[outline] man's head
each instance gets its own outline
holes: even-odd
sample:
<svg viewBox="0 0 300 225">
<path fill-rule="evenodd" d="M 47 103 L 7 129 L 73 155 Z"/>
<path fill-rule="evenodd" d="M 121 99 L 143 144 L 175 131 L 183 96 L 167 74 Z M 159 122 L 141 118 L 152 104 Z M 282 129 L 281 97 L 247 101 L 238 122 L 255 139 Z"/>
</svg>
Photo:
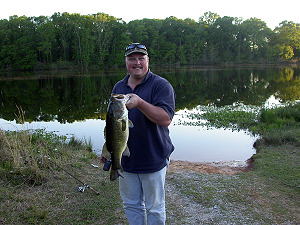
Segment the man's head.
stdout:
<svg viewBox="0 0 300 225">
<path fill-rule="evenodd" d="M 128 46 L 125 53 L 126 59 L 125 58 L 126 67 L 131 76 L 136 79 L 143 79 L 147 73 L 148 71 L 149 63 L 149 59 L 146 47 L 144 45 L 137 43 L 135 43 Z"/>
</svg>

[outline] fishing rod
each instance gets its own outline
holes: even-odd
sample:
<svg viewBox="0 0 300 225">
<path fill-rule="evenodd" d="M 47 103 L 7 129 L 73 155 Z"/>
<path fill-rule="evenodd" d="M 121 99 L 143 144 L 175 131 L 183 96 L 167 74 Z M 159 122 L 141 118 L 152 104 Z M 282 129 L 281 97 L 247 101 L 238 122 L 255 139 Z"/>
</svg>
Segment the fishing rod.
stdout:
<svg viewBox="0 0 300 225">
<path fill-rule="evenodd" d="M 55 161 L 49 160 L 52 162 L 58 167 L 68 174 L 69 175 L 75 179 L 79 182 L 85 186 L 83 187 L 78 187 L 78 191 L 83 192 L 84 192 L 85 188 L 89 188 L 90 189 L 98 195 L 100 195 L 100 193 L 95 190 L 87 184 L 83 182 L 76 177 L 60 166 L 54 162 Z"/>
</svg>

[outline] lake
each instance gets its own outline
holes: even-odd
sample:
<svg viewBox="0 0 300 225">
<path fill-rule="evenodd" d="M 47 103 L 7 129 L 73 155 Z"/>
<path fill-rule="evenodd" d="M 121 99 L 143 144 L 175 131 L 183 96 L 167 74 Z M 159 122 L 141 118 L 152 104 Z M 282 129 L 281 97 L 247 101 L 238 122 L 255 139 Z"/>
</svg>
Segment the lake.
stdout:
<svg viewBox="0 0 300 225">
<path fill-rule="evenodd" d="M 236 104 L 242 104 L 246 106 L 270 106 L 300 99 L 300 76 L 299 67 L 254 67 L 232 68 L 199 68 L 189 67 L 184 69 L 162 70 L 153 67 L 152 71 L 169 80 L 176 92 L 176 114 L 170 127 L 170 133 L 175 149 L 170 159 L 198 162 L 227 161 L 235 160 L 240 161 L 245 161 L 255 154 L 255 150 L 252 146 L 256 138 L 246 131 L 240 131 L 183 125 L 180 121 L 187 120 L 186 114 L 199 112 L 198 106 L 212 105 L 216 107 L 228 106 Z M 109 96 L 114 84 L 126 75 L 126 70 L 121 71 L 99 72 L 82 75 L 75 73 L 62 74 L 57 72 L 33 74 L 27 73 L 19 77 L 4 75 L 0 76 L 0 129 L 6 130 L 33 129 L 45 129 L 62 135 L 73 136 L 91 143 L 95 152 L 100 154 L 104 141 L 103 132 Z M 18 113 L 17 106 L 23 110 L 26 124 L 18 124 L 16 120 Z"/>
</svg>

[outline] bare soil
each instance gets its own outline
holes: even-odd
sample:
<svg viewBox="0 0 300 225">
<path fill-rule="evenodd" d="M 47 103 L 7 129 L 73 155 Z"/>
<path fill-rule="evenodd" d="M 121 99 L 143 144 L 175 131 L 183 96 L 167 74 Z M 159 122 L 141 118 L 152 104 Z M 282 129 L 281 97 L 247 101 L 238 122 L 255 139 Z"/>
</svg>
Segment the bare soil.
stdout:
<svg viewBox="0 0 300 225">
<path fill-rule="evenodd" d="M 237 161 L 215 162 L 208 162 L 198 163 L 183 161 L 171 161 L 167 172 L 166 183 L 166 196 L 167 224 L 299 224 L 300 221 L 298 204 L 291 198 L 281 192 L 272 184 L 271 186 L 255 176 L 247 176 L 247 179 L 242 178 L 238 175 L 250 170 L 251 165 L 251 161 L 245 162 Z M 278 196 L 275 198 L 269 196 Z"/>
<path fill-rule="evenodd" d="M 171 161 L 170 166 L 169 164 L 168 172 L 176 172 L 191 171 L 205 173 L 212 174 L 216 174 L 233 175 L 239 173 L 241 173 L 247 171 L 249 166 L 249 162 L 239 161 L 231 161 L 209 162 L 200 162 L 178 161 Z"/>
</svg>

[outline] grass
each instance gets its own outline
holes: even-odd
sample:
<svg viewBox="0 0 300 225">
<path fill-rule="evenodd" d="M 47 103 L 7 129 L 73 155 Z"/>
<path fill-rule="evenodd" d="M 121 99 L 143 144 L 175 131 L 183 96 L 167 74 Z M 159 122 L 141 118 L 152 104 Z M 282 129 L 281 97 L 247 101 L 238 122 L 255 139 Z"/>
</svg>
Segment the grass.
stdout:
<svg viewBox="0 0 300 225">
<path fill-rule="evenodd" d="M 247 129 L 251 126 L 257 123 L 258 117 L 259 112 L 260 108 L 256 106 L 248 106 L 241 104 L 236 104 L 233 106 L 225 106 L 221 107 L 209 106 L 198 106 L 197 110 L 200 112 L 196 113 L 189 113 L 187 116 L 188 119 L 192 119 L 193 121 L 186 122 L 186 121 L 180 123 L 184 125 L 200 126 L 222 128 L 229 128 L 235 130 Z"/>
<path fill-rule="evenodd" d="M 59 136 L 52 132 L 45 132 L 45 130 L 27 130 L 8 132 L 10 131 L 4 132 L 0 130 L 0 144 L 1 148 L 0 163 L 0 174 L 2 178 L 5 178 L 16 184 L 26 183 L 38 185 L 41 184 L 47 180 L 49 170 L 53 170 L 56 165 L 64 164 L 71 158 L 79 154 L 83 159 L 91 155 L 90 147 L 79 141 L 75 141 L 72 137 L 68 143 L 69 144 L 65 144 L 66 138 L 65 136 Z M 86 151 L 80 152 L 78 149 L 83 149 Z"/>
<path fill-rule="evenodd" d="M 0 198 L 0 223 L 7 224 L 85 224 L 93 223 L 108 224 L 118 224 L 124 220 L 124 214 L 122 209 L 121 200 L 118 193 L 118 182 L 109 182 L 109 174 L 97 168 L 92 167 L 91 164 L 99 164 L 97 156 L 91 152 L 87 143 L 83 143 L 74 139 L 67 142 L 65 137 L 57 135 L 53 133 L 47 133 L 42 130 L 34 131 L 0 132 L 0 144 L 1 152 L 0 159 L 1 183 Z M 64 171 L 67 171 L 78 179 L 101 193 L 97 195 L 89 189 L 86 188 L 84 193 L 77 191 L 78 187 L 83 185 Z"/>
<path fill-rule="evenodd" d="M 122 203 L 118 190 L 118 182 L 110 182 L 108 173 L 99 168 L 94 168 L 90 164 L 101 165 L 96 155 L 92 153 L 90 143 L 79 141 L 73 138 L 66 143 L 66 137 L 39 130 L 23 130 L 15 132 L 5 132 L 0 130 L 0 224 L 127 224 L 127 220 L 122 208 Z M 245 113 L 238 112 L 241 107 L 219 109 L 215 112 L 210 109 L 195 118 L 217 118 L 210 124 L 227 128 L 245 129 L 260 135 L 260 139 L 256 143 L 257 154 L 253 156 L 254 162 L 249 172 L 232 176 L 218 174 L 186 173 L 172 173 L 167 176 L 167 185 L 176 187 L 171 195 L 178 194 L 179 198 L 194 205 L 197 211 L 194 215 L 199 214 L 204 224 L 299 224 L 299 198 L 300 170 L 299 166 L 300 158 L 299 150 L 300 142 L 299 121 L 300 103 L 281 108 L 259 110 L 244 110 Z M 167 197 L 167 224 L 195 224 L 199 220 L 191 220 L 189 211 L 182 209 L 183 201 L 178 204 Z M 83 192 L 76 191 L 78 187 L 83 185 L 63 171 L 60 167 L 66 170 L 77 178 L 101 193 L 97 195 L 88 188 Z"/>
<path fill-rule="evenodd" d="M 274 183 L 279 183 L 283 185 L 288 186 L 294 189 L 295 193 L 300 193 L 300 168 L 299 164 L 300 160 L 300 155 L 299 148 L 297 149 L 294 145 L 290 144 L 284 144 L 286 145 L 274 146 L 263 146 L 259 147 L 259 153 L 254 156 L 254 168 L 257 174 L 264 177 L 267 180 Z"/>
</svg>

